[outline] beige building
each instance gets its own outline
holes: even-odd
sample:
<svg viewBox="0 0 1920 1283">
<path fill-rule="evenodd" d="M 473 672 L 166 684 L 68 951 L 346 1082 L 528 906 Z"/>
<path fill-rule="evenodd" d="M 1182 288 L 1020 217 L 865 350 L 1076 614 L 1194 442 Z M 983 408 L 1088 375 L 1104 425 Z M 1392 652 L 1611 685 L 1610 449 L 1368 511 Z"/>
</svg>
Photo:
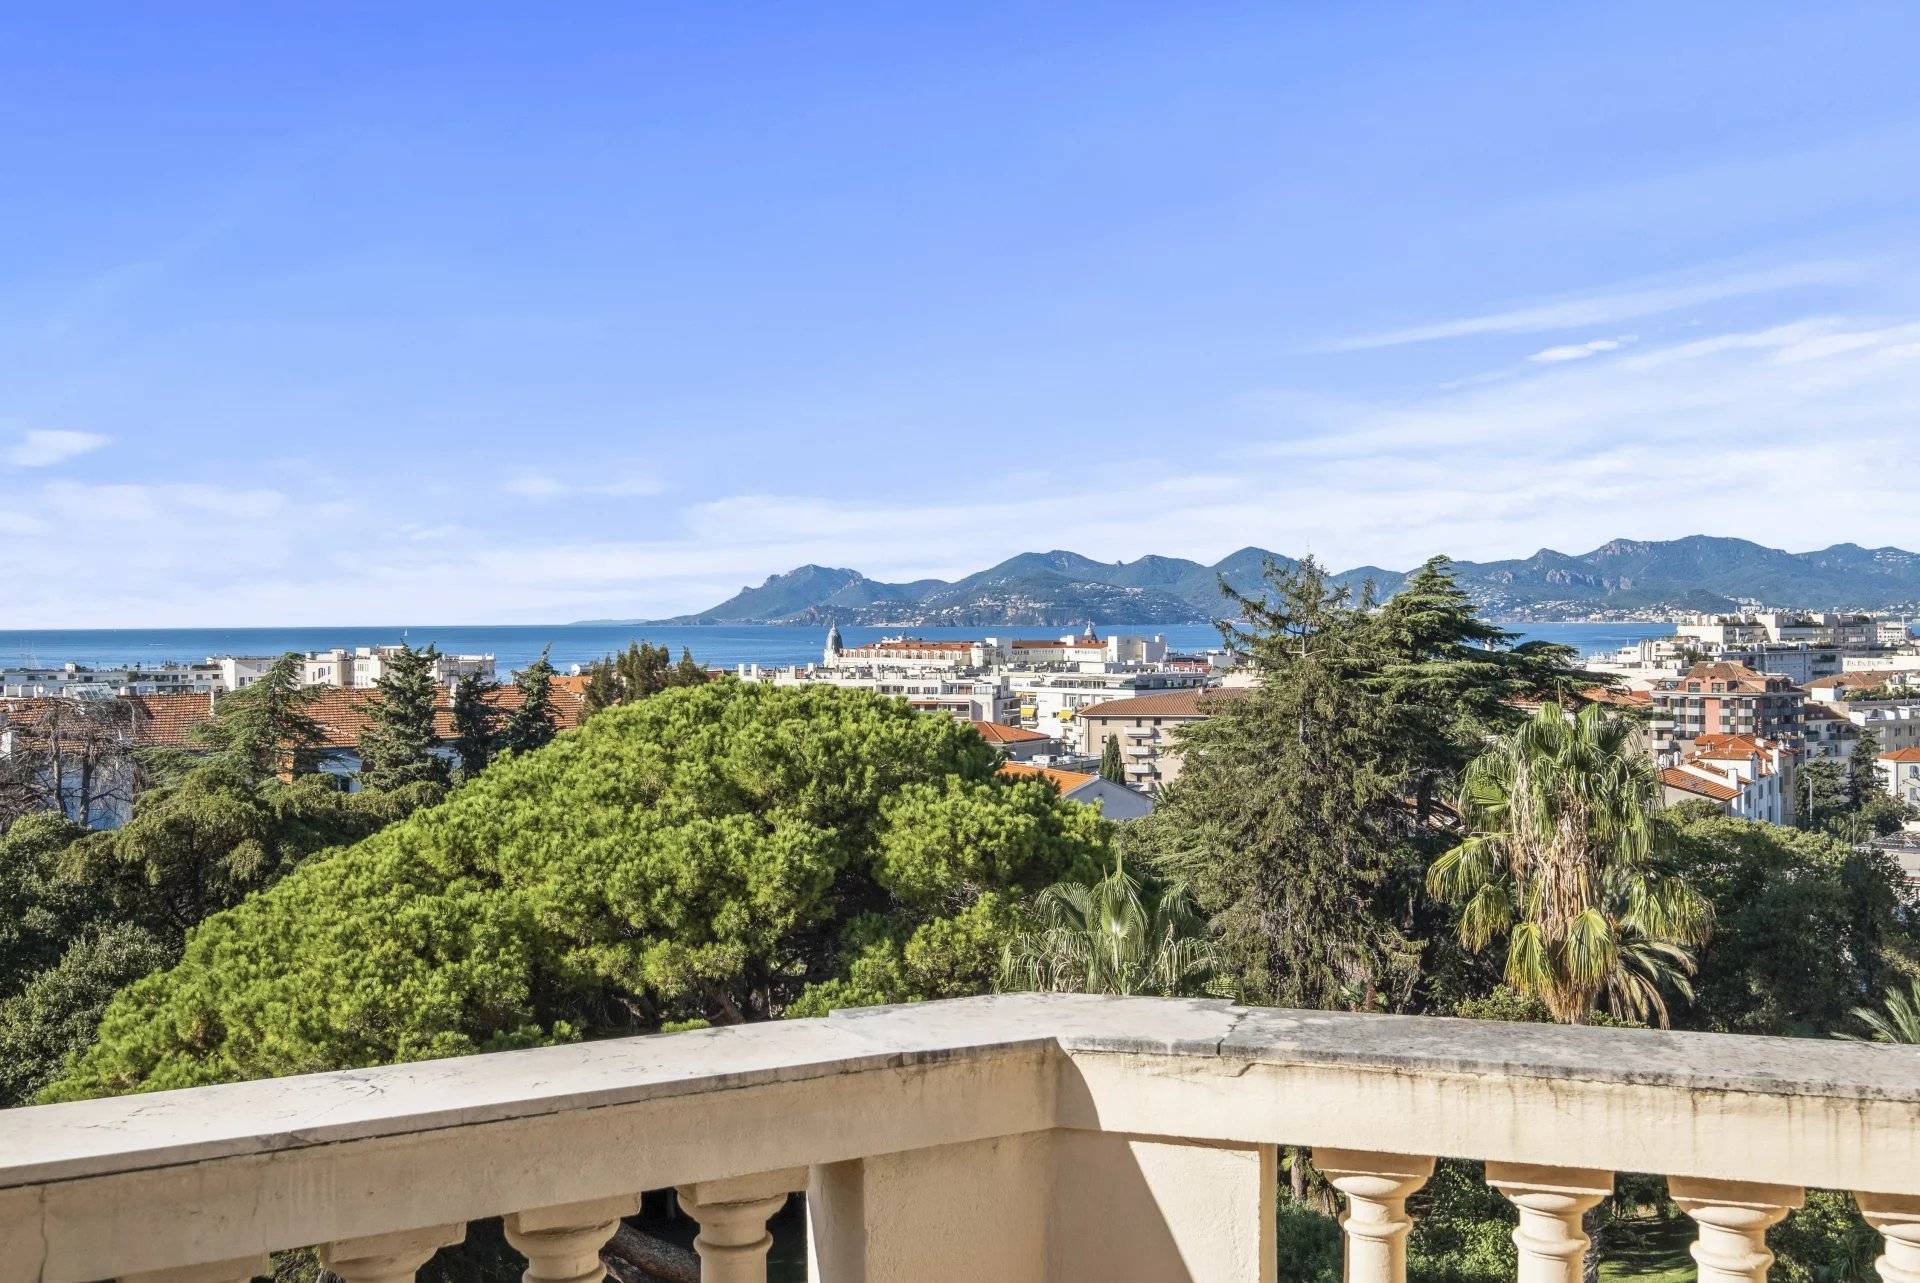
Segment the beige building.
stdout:
<svg viewBox="0 0 1920 1283">
<path fill-rule="evenodd" d="M 1200 689 L 1154 694 L 1105 702 L 1081 709 L 1077 715 L 1082 753 L 1095 757 L 1104 755 L 1109 740 L 1118 739 L 1128 786 L 1155 795 L 1180 775 L 1180 756 L 1172 741 L 1176 729 L 1208 718 L 1217 701 L 1243 695 L 1248 687 Z"/>
</svg>

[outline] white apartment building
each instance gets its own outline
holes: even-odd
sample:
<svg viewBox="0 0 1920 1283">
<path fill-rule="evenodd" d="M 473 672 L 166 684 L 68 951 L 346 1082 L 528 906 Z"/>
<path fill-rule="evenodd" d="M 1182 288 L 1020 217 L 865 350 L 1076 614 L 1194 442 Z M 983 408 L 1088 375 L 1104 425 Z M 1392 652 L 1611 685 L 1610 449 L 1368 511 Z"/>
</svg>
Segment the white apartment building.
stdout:
<svg viewBox="0 0 1920 1283">
<path fill-rule="evenodd" d="M 1793 823 L 1796 782 L 1800 751 L 1784 741 L 1743 735 L 1711 735 L 1701 737 L 1682 760 L 1661 770 L 1660 779 L 1668 803 L 1706 798 L 1734 817 L 1781 825 Z"/>
<path fill-rule="evenodd" d="M 1879 646 L 1893 648 L 1907 647 L 1914 643 L 1913 622 L 1902 619 L 1880 619 L 1875 621 L 1876 641 Z"/>
<path fill-rule="evenodd" d="M 1881 754 L 1876 764 L 1882 787 L 1897 799 L 1913 806 L 1920 806 L 1920 747 L 1907 747 Z"/>
<path fill-rule="evenodd" d="M 1016 702 L 1018 723 L 1064 741 L 1078 740 L 1075 719 L 1082 709 L 1117 700 L 1156 694 L 1202 690 L 1209 685 L 1208 675 L 1191 671 L 1131 670 L 1096 672 L 1043 670 L 1015 671 L 1003 675 Z"/>
<path fill-rule="evenodd" d="M 132 666 L 111 668 L 94 668 L 69 662 L 55 667 L 22 667 L 0 670 L 0 698 L 103 697 L 126 694 L 203 693 L 222 691 L 220 666 L 210 662 L 203 664 L 166 664 L 153 667 Z"/>
<path fill-rule="evenodd" d="M 1892 674 L 1914 674 L 1912 680 L 1920 683 L 1920 653 L 1890 652 L 1881 651 L 1863 655 L 1845 657 L 1842 662 L 1841 673 L 1876 672 Z"/>
<path fill-rule="evenodd" d="M 851 647 L 844 646 L 837 625 L 829 628 L 821 666 L 829 668 L 909 668 L 915 670 L 983 670 L 1006 666 L 1018 667 L 1057 666 L 1100 669 L 1112 666 L 1148 666 L 1164 664 L 1169 652 L 1164 638 L 1119 634 L 1100 639 L 1090 623 L 1081 634 L 1049 639 L 1018 639 L 990 637 L 969 641 L 939 641 L 902 636 Z"/>
<path fill-rule="evenodd" d="M 373 687 L 385 676 L 387 663 L 403 648 L 397 644 L 370 647 L 337 648 L 309 653 L 304 660 L 302 682 L 307 686 L 326 685 L 341 687 Z M 446 654 L 435 652 L 434 673 L 436 684 L 449 687 L 468 675 L 477 675 L 493 681 L 496 670 L 496 657 L 491 654 Z"/>
<path fill-rule="evenodd" d="M 736 669 L 740 680 L 784 686 L 801 686 L 814 683 L 864 690 L 905 700 L 923 711 L 945 712 L 959 720 L 1011 724 L 1016 710 L 1013 696 L 1002 679 L 990 674 L 966 674 L 938 668 L 914 672 L 902 668 L 808 667 L 765 668 L 745 663 Z"/>
</svg>

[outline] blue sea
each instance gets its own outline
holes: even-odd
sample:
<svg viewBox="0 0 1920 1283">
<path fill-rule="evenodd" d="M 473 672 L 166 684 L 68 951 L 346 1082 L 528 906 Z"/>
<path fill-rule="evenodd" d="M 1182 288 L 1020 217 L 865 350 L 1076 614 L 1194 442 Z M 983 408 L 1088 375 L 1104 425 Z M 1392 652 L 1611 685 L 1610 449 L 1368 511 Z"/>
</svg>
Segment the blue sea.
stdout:
<svg viewBox="0 0 1920 1283">
<path fill-rule="evenodd" d="M 557 669 L 586 664 L 638 640 L 688 650 L 709 666 L 804 664 L 822 655 L 823 629 L 769 626 L 518 625 L 405 627 L 395 626 L 110 630 L 0 630 L 0 668 L 71 663 L 100 668 L 200 660 L 224 654 L 254 655 L 407 642 L 453 653 L 493 653 L 503 670 L 523 668 L 545 648 Z M 1523 638 L 1561 642 L 1590 655 L 1611 651 L 1630 642 L 1671 633 L 1668 625 L 1646 623 L 1544 623 L 1514 627 Z M 1095 625 L 1100 633 L 1162 634 L 1176 651 L 1192 651 L 1220 646 L 1219 632 L 1207 625 Z M 985 636 L 1049 637 L 1079 630 L 1027 626 L 911 629 L 929 639 L 962 640 Z M 902 632 L 901 628 L 843 627 L 844 642 L 852 646 Z"/>
</svg>

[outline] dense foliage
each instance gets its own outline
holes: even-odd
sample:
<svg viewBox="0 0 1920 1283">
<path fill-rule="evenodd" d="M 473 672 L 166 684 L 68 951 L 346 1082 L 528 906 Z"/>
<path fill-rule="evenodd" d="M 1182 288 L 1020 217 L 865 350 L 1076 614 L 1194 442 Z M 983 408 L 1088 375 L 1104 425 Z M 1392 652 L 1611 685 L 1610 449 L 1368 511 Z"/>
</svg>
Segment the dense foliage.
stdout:
<svg viewBox="0 0 1920 1283">
<path fill-rule="evenodd" d="M 646 698 L 671 688 L 704 684 L 710 677 L 685 648 L 677 664 L 672 660 L 669 648 L 636 641 L 623 652 L 596 661 L 587 668 L 584 700 L 588 713 Z"/>
<path fill-rule="evenodd" d="M 1706 941 L 1712 916 L 1703 896 L 1661 861 L 1655 773 L 1633 723 L 1593 703 L 1572 716 L 1550 703 L 1511 735 L 1498 737 L 1468 767 L 1460 795 L 1466 836 L 1432 864 L 1426 877 L 1430 892 L 1460 909 L 1458 936 L 1473 953 L 1497 942 L 1503 947 L 1505 984 L 1539 997 L 1558 1020 L 1583 1024 L 1602 1000 L 1614 1014 L 1669 1023 L 1668 990 L 1689 998 L 1694 963 L 1688 949 Z"/>
<path fill-rule="evenodd" d="M 95 1045 L 48 1094 L 63 1098 L 411 1059 L 706 1020 L 764 1018 L 851 1003 L 976 992 L 988 986 L 1021 901 L 1040 888 L 1104 862 L 1106 825 L 1089 809 L 1061 801 L 1045 783 L 997 778 L 994 753 L 968 727 L 859 692 L 743 685 L 728 680 L 604 711 L 538 752 L 507 756 L 442 804 L 316 860 L 192 932 L 179 965 L 133 984 L 109 1007 Z"/>
<path fill-rule="evenodd" d="M 1214 701 L 1212 718 L 1181 730 L 1182 772 L 1153 814 L 1127 828 L 1129 849 L 1185 881 L 1215 924 L 1230 975 L 1249 1000 L 1281 1005 L 1413 1009 L 1435 966 L 1428 945 L 1444 925 L 1419 890 L 1426 862 L 1444 843 L 1445 802 L 1488 737 L 1524 721 L 1523 701 L 1551 697 L 1585 683 L 1564 646 L 1511 646 L 1512 636 L 1480 622 L 1437 558 L 1412 578 L 1405 591 L 1377 610 L 1337 588 L 1311 558 L 1290 569 L 1268 565 L 1266 597 L 1227 594 L 1245 624 L 1227 630 L 1258 681 L 1242 694 Z"/>
<path fill-rule="evenodd" d="M 1207 992 L 1218 964 L 1218 954 L 1204 920 L 1183 887 L 1126 864 L 1117 854 L 1110 868 L 1096 877 L 1058 882 L 1040 891 L 1033 901 L 1032 925 L 1011 935 L 1002 950 L 999 985 L 1006 990 L 1153 996 L 1197 996 Z"/>
<path fill-rule="evenodd" d="M 1920 974 L 1920 926 L 1903 906 L 1899 871 L 1889 856 L 1851 846 L 1830 836 L 1728 818 L 1699 803 L 1666 812 L 1676 870 L 1711 902 L 1715 933 L 1700 953 L 1693 1005 L 1675 1019 L 1693 1027 L 1724 1032 L 1826 1036 L 1850 1028 L 1849 1013 L 1907 975 Z"/>
<path fill-rule="evenodd" d="M 19 1104 L 51 1080 L 68 1057 L 90 1044 L 101 1013 L 117 990 L 177 958 L 191 928 L 276 882 L 315 851 L 361 839 L 442 794 L 433 784 L 346 794 L 329 778 L 312 775 L 278 778 L 289 754 L 273 744 L 311 743 L 318 735 L 304 709 L 312 695 L 285 684 L 289 666 L 282 662 L 275 677 L 223 699 L 204 738 L 211 750 L 201 754 L 157 753 L 147 763 L 151 782 L 125 826 L 91 833 L 52 814 L 23 816 L 0 836 L 0 1098 L 0 1104 Z"/>
</svg>

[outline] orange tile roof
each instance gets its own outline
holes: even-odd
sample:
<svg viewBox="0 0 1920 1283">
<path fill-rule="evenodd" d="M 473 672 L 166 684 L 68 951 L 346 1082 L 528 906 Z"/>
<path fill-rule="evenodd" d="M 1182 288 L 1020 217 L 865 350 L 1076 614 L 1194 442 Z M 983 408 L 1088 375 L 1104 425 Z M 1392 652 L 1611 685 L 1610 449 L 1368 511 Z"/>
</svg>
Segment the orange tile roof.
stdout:
<svg viewBox="0 0 1920 1283">
<path fill-rule="evenodd" d="M 1764 680 L 1764 675 L 1743 664 L 1725 661 L 1698 663 L 1689 668 L 1685 676 L 1690 679 L 1737 681 Z"/>
<path fill-rule="evenodd" d="M 1696 756 L 1724 759 L 1741 758 L 1762 754 L 1772 746 L 1769 742 L 1747 735 L 1711 733 L 1698 736 L 1694 742 L 1697 750 Z"/>
<path fill-rule="evenodd" d="M 992 722 L 973 720 L 969 723 L 989 744 L 1027 743 L 1050 739 L 1045 734 L 1023 728 Z"/>
<path fill-rule="evenodd" d="M 1738 790 L 1676 767 L 1667 767 L 1660 772 L 1661 782 L 1668 787 L 1720 801 L 1731 801 L 1739 796 Z"/>
<path fill-rule="evenodd" d="M 1601 686 L 1594 686 L 1580 692 L 1580 697 L 1590 702 L 1619 707 L 1644 708 L 1652 704 L 1651 692 L 1644 690 L 1616 690 Z"/>
<path fill-rule="evenodd" d="M 910 638 L 877 642 L 846 648 L 844 654 L 855 655 L 866 653 L 911 651 L 918 652 L 953 653 L 970 653 L 975 643 L 965 642 L 931 641 Z"/>
<path fill-rule="evenodd" d="M 1010 762 L 998 767 L 998 773 L 1009 778 L 1043 778 L 1052 783 L 1062 796 L 1066 796 L 1099 779 L 1097 775 L 1037 766 L 1027 763 L 1016 763 Z"/>
<path fill-rule="evenodd" d="M 1820 678 L 1808 683 L 1809 689 L 1831 687 L 1835 689 L 1862 688 L 1867 689 L 1893 684 L 1910 675 L 1902 670 L 1861 670 Z"/>
<path fill-rule="evenodd" d="M 1898 763 L 1920 763 L 1920 746 L 1910 746 L 1895 750 L 1885 752 L 1880 755 L 1880 760 Z"/>
<path fill-rule="evenodd" d="M 168 692 L 163 694 L 116 696 L 119 705 L 132 708 L 135 747 L 200 748 L 192 731 L 212 719 L 212 699 L 205 693 Z M 328 749 L 354 749 L 372 722 L 371 705 L 378 696 L 375 687 L 315 687 L 305 710 L 322 728 L 322 739 L 316 747 Z M 556 729 L 572 729 L 585 719 L 584 697 L 557 680 L 550 691 Z M 518 708 L 525 699 L 516 685 L 494 687 L 484 696 L 503 716 Z M 450 741 L 454 733 L 450 691 L 442 687 L 435 709 L 435 736 Z M 21 705 L 29 703 L 51 704 L 56 701 L 6 701 L 16 724 L 38 725 L 48 710 L 34 709 L 23 719 Z"/>
<path fill-rule="evenodd" d="M 1216 687 L 1196 690 L 1174 691 L 1113 700 L 1079 709 L 1077 716 L 1084 719 L 1148 717 L 1177 717 L 1200 718 L 1211 716 L 1214 710 L 1208 706 L 1220 700 L 1242 697 L 1251 689 L 1246 687 Z"/>
</svg>

